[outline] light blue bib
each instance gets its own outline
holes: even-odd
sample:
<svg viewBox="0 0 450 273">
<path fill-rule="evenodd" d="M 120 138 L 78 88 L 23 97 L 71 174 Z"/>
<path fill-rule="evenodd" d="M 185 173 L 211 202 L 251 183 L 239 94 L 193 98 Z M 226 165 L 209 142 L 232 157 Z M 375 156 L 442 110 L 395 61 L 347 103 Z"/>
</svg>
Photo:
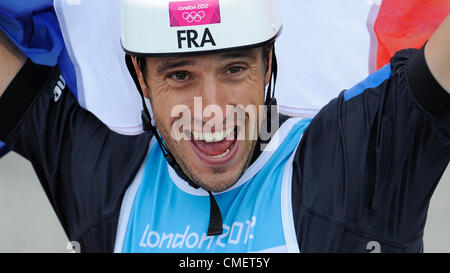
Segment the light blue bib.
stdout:
<svg viewBox="0 0 450 273">
<path fill-rule="evenodd" d="M 214 194 L 223 216 L 223 234 L 218 236 L 207 236 L 210 202 L 208 194 L 204 189 L 194 189 L 180 179 L 166 161 L 158 145 L 153 144 L 147 159 L 142 181 L 137 189 L 128 218 L 121 251 L 137 253 L 148 252 L 240 252 L 277 252 L 298 251 L 292 215 L 291 198 L 292 162 L 294 153 L 305 130 L 311 120 L 290 119 L 284 123 L 260 156 L 246 171 L 234 186 L 225 192 Z"/>
</svg>

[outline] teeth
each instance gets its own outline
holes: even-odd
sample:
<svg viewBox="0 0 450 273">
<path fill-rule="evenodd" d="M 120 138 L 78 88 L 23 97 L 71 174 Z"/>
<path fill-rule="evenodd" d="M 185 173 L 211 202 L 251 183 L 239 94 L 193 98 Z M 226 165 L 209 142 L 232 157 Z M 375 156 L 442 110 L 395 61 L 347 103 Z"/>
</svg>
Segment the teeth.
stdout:
<svg viewBox="0 0 450 273">
<path fill-rule="evenodd" d="M 230 151 L 231 148 L 227 149 L 223 154 L 216 156 L 210 156 L 211 158 L 216 159 L 222 158 L 227 155 Z"/>
<path fill-rule="evenodd" d="M 225 131 L 223 131 L 212 133 L 192 132 L 194 139 L 195 140 L 200 141 L 204 141 L 208 143 L 224 141 L 223 140 L 226 138 L 234 131 L 234 128 L 230 128 Z"/>
<path fill-rule="evenodd" d="M 209 133 L 204 133 L 203 135 L 204 141 L 208 143 L 215 142 L 216 142 L 215 139 L 216 133 L 213 134 Z"/>
<path fill-rule="evenodd" d="M 203 137 L 201 132 L 194 132 L 196 131 L 192 132 L 194 139 L 195 140 L 203 140 Z"/>
</svg>

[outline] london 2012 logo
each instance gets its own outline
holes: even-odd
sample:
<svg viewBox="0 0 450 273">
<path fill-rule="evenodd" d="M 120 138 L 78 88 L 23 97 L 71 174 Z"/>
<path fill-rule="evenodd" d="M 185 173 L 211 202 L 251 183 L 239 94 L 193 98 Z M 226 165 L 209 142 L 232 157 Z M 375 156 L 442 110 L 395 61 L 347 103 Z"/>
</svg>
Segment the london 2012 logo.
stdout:
<svg viewBox="0 0 450 273">
<path fill-rule="evenodd" d="M 204 11 L 200 11 L 198 12 L 192 11 L 194 12 L 184 12 L 181 17 L 189 23 L 193 23 L 194 21 L 198 23 L 204 18 L 205 18 L 205 14 L 206 15 Z"/>
<path fill-rule="evenodd" d="M 189 1 L 173 1 L 169 2 L 170 27 L 192 26 L 205 25 L 217 24 L 221 23 L 220 6 L 219 0 L 193 0 Z"/>
</svg>

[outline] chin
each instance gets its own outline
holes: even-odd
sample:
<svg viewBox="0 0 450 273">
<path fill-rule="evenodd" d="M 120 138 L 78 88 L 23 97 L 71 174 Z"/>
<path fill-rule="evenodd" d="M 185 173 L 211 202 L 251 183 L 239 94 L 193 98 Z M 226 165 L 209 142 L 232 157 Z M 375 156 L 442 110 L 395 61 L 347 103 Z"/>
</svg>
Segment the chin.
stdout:
<svg viewBox="0 0 450 273">
<path fill-rule="evenodd" d="M 216 193 L 225 191 L 229 189 L 236 184 L 236 183 L 239 179 L 241 175 L 240 174 L 233 174 L 219 175 L 215 174 L 204 176 L 201 178 L 197 179 L 198 183 L 205 189 Z"/>
</svg>

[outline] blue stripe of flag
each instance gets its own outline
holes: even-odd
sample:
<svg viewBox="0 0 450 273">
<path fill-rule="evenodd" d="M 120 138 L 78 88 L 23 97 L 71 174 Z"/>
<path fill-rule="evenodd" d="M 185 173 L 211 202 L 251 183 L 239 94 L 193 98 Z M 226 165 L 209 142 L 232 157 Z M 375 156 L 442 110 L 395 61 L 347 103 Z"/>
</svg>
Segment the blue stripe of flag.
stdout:
<svg viewBox="0 0 450 273">
<path fill-rule="evenodd" d="M 29 58 L 35 63 L 43 65 L 53 66 L 58 63 L 62 74 L 72 92 L 77 96 L 76 80 L 74 67 L 66 49 L 55 11 L 53 5 L 53 0 L 26 0 L 14 1 L 0 0 L 0 28 L 25 54 Z M 9 147 L 0 141 L 0 158 L 9 151 Z"/>
</svg>

